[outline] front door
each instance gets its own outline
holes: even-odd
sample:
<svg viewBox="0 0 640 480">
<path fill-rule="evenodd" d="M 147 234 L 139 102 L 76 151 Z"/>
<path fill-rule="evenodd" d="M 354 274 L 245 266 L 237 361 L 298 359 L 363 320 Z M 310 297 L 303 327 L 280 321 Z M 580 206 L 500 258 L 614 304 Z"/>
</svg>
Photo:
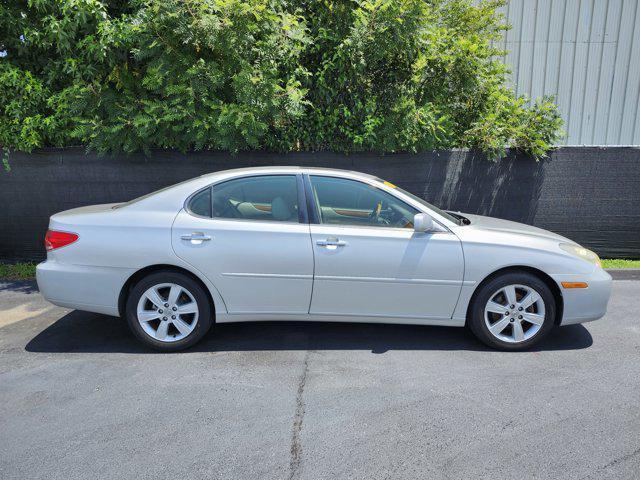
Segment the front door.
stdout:
<svg viewBox="0 0 640 480">
<path fill-rule="evenodd" d="M 310 184 L 319 223 L 310 227 L 315 259 L 315 276 L 310 313 L 317 315 L 358 317 L 397 318 L 407 320 L 416 319 L 445 320 L 451 318 L 460 292 L 463 278 L 463 256 L 460 241 L 455 235 L 443 228 L 441 232 L 418 233 L 413 230 L 413 216 L 419 211 L 392 195 L 368 183 L 336 177 L 311 175 Z"/>
<path fill-rule="evenodd" d="M 313 254 L 310 242 L 309 225 L 299 213 L 298 180 L 297 175 L 264 175 L 238 178 L 220 183 L 203 190 L 192 197 L 187 208 L 178 214 L 172 229 L 172 244 L 177 255 L 205 274 L 219 291 L 230 314 L 308 314 L 313 278 Z"/>
</svg>

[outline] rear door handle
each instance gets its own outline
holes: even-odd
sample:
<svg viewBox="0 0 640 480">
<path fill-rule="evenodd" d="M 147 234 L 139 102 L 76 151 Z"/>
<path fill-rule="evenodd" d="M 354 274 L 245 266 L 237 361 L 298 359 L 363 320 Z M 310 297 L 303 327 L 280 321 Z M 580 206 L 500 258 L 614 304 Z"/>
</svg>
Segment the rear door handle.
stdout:
<svg viewBox="0 0 640 480">
<path fill-rule="evenodd" d="M 202 232 L 192 232 L 194 233 L 181 235 L 181 239 L 184 240 L 188 241 L 197 242 L 209 241 L 213 238 L 212 237 L 208 235 L 206 235 Z"/>
<path fill-rule="evenodd" d="M 340 247 L 345 246 L 348 244 L 346 242 L 334 237 L 330 237 L 325 240 L 319 240 L 315 243 L 320 246 L 331 247 Z"/>
</svg>

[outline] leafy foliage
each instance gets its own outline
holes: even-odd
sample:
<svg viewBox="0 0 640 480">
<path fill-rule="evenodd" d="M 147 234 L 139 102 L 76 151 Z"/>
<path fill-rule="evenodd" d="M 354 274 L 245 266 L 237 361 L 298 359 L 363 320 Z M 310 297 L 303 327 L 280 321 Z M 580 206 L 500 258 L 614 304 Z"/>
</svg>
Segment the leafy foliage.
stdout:
<svg viewBox="0 0 640 480">
<path fill-rule="evenodd" d="M 0 280 L 33 280 L 35 277 L 36 263 L 30 263 L 32 262 L 24 263 L 8 264 L 0 262 Z"/>
<path fill-rule="evenodd" d="M 490 44 L 506 28 L 496 10 L 503 0 L 487 0 L 475 6 L 468 0 L 293 0 L 287 3 L 270 0 L 7 0 L 0 5 L 0 78 L 0 144 L 6 148 L 29 151 L 36 147 L 81 144 L 101 152 L 135 152 L 157 148 L 243 150 L 247 149 L 412 152 L 451 147 L 478 147 L 493 157 L 503 156 L 506 147 L 518 148 L 539 157 L 560 137 L 561 121 L 551 98 L 542 98 L 531 105 L 505 86 L 506 67 L 495 58 L 500 52 Z"/>
</svg>

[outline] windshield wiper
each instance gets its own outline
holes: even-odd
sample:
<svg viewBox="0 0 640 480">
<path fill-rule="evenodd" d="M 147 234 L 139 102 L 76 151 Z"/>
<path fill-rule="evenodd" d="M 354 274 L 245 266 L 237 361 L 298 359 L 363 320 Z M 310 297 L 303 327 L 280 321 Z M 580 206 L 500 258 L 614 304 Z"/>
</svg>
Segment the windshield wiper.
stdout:
<svg viewBox="0 0 640 480">
<path fill-rule="evenodd" d="M 462 226 L 468 225 L 471 223 L 469 219 L 465 217 L 458 213 L 450 211 L 446 211 L 447 213 L 457 219 L 459 225 Z"/>
</svg>

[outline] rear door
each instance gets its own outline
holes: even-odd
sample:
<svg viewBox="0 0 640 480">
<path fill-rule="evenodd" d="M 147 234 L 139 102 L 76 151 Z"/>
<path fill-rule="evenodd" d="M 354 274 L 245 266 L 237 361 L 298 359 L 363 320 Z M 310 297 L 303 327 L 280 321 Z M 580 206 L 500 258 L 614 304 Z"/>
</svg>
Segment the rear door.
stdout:
<svg viewBox="0 0 640 480">
<path fill-rule="evenodd" d="M 310 313 L 315 315 L 366 317 L 412 319 L 446 320 L 451 317 L 459 295 L 463 278 L 463 255 L 459 239 L 444 228 L 437 232 L 418 233 L 413 230 L 413 216 L 419 211 L 387 192 L 367 183 L 349 179 L 311 174 L 307 183 L 316 224 L 310 225 L 315 258 L 315 275 Z"/>
<path fill-rule="evenodd" d="M 307 314 L 311 295 L 313 276 L 313 253 L 311 248 L 309 227 L 306 217 L 306 209 L 300 209 L 302 195 L 301 176 L 287 174 L 250 176 L 225 181 L 196 193 L 178 215 L 172 228 L 172 244 L 177 255 L 205 274 L 219 291 L 230 314 Z"/>
</svg>

